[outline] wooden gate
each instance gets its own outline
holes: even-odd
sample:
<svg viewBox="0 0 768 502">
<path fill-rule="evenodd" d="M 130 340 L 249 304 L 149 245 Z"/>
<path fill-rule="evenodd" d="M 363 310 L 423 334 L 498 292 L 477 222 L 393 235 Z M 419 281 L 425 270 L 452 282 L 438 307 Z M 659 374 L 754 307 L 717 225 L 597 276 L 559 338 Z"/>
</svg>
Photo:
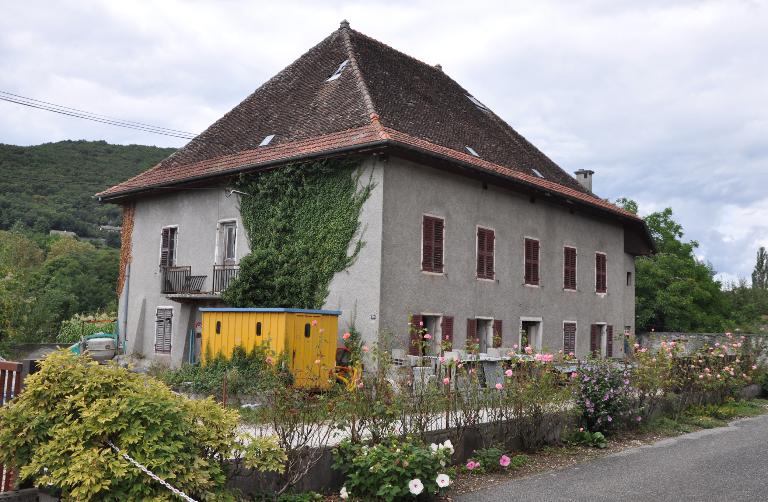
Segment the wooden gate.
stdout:
<svg viewBox="0 0 768 502">
<path fill-rule="evenodd" d="M 21 392 L 22 388 L 22 363 L 0 361 L 0 406 L 4 405 Z M 6 468 L 0 463 L 0 493 L 12 491 L 14 483 L 14 472 Z"/>
</svg>

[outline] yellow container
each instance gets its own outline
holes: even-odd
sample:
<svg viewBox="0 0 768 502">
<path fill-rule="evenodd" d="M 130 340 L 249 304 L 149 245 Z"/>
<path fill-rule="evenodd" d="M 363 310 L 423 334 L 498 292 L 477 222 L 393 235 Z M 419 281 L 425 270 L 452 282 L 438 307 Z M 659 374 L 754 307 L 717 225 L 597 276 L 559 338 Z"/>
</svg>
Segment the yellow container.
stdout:
<svg viewBox="0 0 768 502">
<path fill-rule="evenodd" d="M 260 345 L 266 345 L 277 354 L 287 353 L 289 368 L 294 378 L 295 386 L 301 388 L 328 388 L 331 384 L 332 373 L 335 367 L 339 311 L 293 309 L 289 308 L 201 308 L 202 321 L 201 357 L 203 366 L 208 356 L 215 357 L 220 355 L 230 359 L 235 347 L 239 346 L 249 351 Z"/>
</svg>

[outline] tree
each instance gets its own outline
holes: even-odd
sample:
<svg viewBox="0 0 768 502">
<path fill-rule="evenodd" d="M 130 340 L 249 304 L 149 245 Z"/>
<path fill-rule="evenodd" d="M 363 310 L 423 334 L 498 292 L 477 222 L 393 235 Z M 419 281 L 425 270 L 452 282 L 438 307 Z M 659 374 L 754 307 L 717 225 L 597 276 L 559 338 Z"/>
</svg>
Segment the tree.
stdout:
<svg viewBox="0 0 768 502">
<path fill-rule="evenodd" d="M 756 263 L 752 276 L 752 287 L 758 289 L 768 289 L 768 255 L 765 248 L 761 246 L 757 252 Z"/>
<path fill-rule="evenodd" d="M 683 227 L 673 219 L 673 212 L 670 207 L 662 211 L 652 213 L 644 218 L 658 251 L 655 255 L 637 258 L 636 263 L 636 326 L 641 329 L 662 331 L 722 331 L 728 319 L 728 303 L 722 290 L 720 282 L 714 279 L 715 272 L 711 265 L 699 262 L 694 254 L 699 244 L 695 241 L 683 241 Z M 628 199 L 616 201 L 628 210 L 637 210 L 637 203 Z"/>
</svg>

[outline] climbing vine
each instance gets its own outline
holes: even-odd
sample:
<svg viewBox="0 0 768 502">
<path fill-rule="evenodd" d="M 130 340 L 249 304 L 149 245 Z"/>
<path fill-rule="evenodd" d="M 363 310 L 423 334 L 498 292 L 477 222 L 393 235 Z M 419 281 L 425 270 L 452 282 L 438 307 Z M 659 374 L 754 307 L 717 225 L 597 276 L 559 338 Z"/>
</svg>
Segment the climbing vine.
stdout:
<svg viewBox="0 0 768 502">
<path fill-rule="evenodd" d="M 251 252 L 241 260 L 239 277 L 226 289 L 223 298 L 226 302 L 238 307 L 321 308 L 328 294 L 328 287 L 334 275 L 350 266 L 364 244 L 358 235 L 360 212 L 373 187 L 373 182 L 360 183 L 359 161 L 347 160 L 328 160 L 304 164 L 293 164 L 272 171 L 241 176 L 236 188 L 247 194 L 240 197 L 240 209 L 243 223 L 248 235 Z"/>
</svg>

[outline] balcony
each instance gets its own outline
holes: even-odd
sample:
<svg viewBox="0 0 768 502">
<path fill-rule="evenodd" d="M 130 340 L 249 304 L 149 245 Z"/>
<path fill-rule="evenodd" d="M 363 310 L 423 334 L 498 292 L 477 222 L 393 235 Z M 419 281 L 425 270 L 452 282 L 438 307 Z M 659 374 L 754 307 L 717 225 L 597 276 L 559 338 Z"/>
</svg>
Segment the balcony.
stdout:
<svg viewBox="0 0 768 502">
<path fill-rule="evenodd" d="M 206 287 L 207 275 L 192 275 L 191 266 L 177 266 L 161 267 L 161 293 L 180 301 L 187 300 L 218 299 L 239 273 L 239 265 L 213 265 L 212 283 L 210 289 Z"/>
<path fill-rule="evenodd" d="M 213 265 L 213 282 L 212 293 L 219 294 L 224 291 L 239 274 L 239 265 Z"/>
<path fill-rule="evenodd" d="M 192 275 L 190 266 L 170 266 L 168 267 L 162 267 L 161 274 L 161 292 L 164 294 L 197 294 L 202 293 L 207 275 Z"/>
</svg>

